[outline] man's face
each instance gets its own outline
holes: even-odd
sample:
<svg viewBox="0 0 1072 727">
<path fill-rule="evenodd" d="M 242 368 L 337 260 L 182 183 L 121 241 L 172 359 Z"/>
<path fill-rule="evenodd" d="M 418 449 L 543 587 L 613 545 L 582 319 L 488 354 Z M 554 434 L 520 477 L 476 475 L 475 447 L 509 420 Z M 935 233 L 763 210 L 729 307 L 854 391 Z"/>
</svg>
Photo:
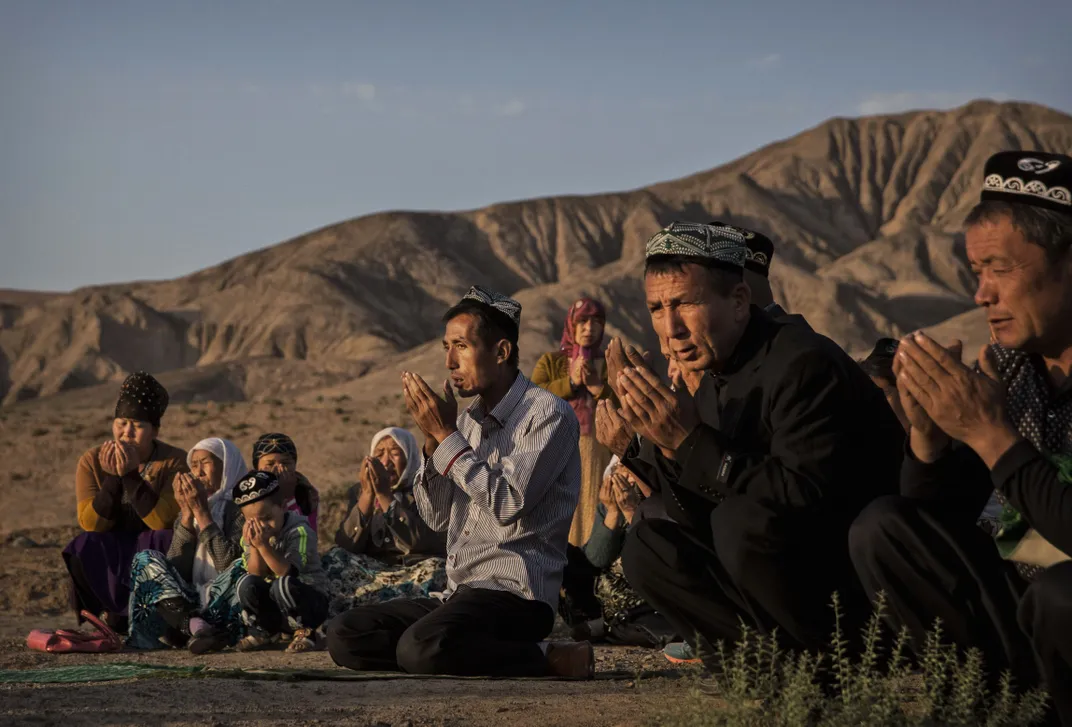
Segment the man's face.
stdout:
<svg viewBox="0 0 1072 727">
<path fill-rule="evenodd" d="M 470 397 L 480 395 L 490 387 L 497 378 L 499 365 L 506 360 L 506 346 L 500 343 L 489 346 L 485 344 L 478 334 L 479 319 L 467 312 L 453 318 L 447 323 L 443 343 L 446 365 L 451 383 L 460 397 Z"/>
<path fill-rule="evenodd" d="M 743 282 L 734 286 L 728 296 L 720 295 L 715 289 L 709 271 L 698 265 L 689 264 L 681 271 L 650 273 L 645 276 L 645 291 L 654 329 L 660 340 L 665 340 L 672 358 L 676 358 L 685 371 L 699 371 L 719 368 L 727 361 L 737 344 L 747 321 L 750 296 L 748 288 Z"/>
<path fill-rule="evenodd" d="M 1072 327 L 1068 322 L 1072 313 L 1072 254 L 1067 254 L 1055 264 L 1048 261 L 1046 252 L 1041 246 L 1028 242 L 1007 216 L 993 221 L 984 221 L 966 230 L 967 257 L 979 280 L 974 302 L 985 308 L 992 337 L 1004 347 L 1045 354 L 1064 351 L 1072 340 Z"/>
</svg>

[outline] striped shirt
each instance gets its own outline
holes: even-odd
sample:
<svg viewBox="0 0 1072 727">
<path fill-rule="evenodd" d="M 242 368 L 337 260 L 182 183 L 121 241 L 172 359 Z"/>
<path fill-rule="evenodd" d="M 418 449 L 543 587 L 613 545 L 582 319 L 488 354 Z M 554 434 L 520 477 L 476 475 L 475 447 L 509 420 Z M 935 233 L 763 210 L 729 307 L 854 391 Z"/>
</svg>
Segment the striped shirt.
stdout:
<svg viewBox="0 0 1072 727">
<path fill-rule="evenodd" d="M 432 457 L 425 460 L 415 482 L 414 492 L 419 512 L 433 530 L 447 533 L 448 596 L 461 587 L 508 591 L 530 600 L 543 601 L 556 610 L 566 555 L 567 537 L 580 490 L 579 424 L 569 403 L 537 386 L 520 373 L 504 398 L 487 414 L 480 398 L 458 416 L 457 430 L 439 444 Z"/>
</svg>

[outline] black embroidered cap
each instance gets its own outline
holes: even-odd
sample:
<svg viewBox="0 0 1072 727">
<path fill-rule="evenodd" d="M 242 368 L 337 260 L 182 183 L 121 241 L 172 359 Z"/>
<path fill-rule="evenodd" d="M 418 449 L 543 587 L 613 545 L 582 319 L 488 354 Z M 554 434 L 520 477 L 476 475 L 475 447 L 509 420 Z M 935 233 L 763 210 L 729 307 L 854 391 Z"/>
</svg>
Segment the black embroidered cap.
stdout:
<svg viewBox="0 0 1072 727">
<path fill-rule="evenodd" d="M 297 447 L 291 438 L 284 433 L 272 433 L 262 434 L 253 445 L 252 458 L 252 464 L 256 466 L 261 456 L 271 454 L 282 454 L 291 456 L 297 462 Z"/>
<path fill-rule="evenodd" d="M 746 245 L 744 268 L 768 278 L 771 263 L 774 255 L 774 244 L 767 236 L 762 233 L 719 221 L 711 221 L 710 226 L 728 228 L 734 230 L 744 237 Z"/>
<path fill-rule="evenodd" d="M 1072 214 L 1072 156 L 1038 151 L 1005 151 L 992 155 L 984 167 L 984 182 L 981 199 L 1032 205 Z"/>
<path fill-rule="evenodd" d="M 169 396 L 167 391 L 150 373 L 139 371 L 128 376 L 121 388 L 114 415 L 115 419 L 130 419 L 147 422 L 158 427 L 169 403 Z"/>
<path fill-rule="evenodd" d="M 280 486 L 276 475 L 270 472 L 254 470 L 250 472 L 237 483 L 233 489 L 232 498 L 235 505 L 240 507 L 254 503 L 266 498 L 278 490 Z"/>
</svg>

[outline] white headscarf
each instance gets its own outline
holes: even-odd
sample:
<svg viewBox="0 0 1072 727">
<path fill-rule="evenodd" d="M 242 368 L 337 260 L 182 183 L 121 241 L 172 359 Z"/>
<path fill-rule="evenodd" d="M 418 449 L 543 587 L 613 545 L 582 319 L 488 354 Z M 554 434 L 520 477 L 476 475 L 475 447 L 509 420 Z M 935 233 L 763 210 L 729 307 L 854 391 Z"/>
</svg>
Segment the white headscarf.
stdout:
<svg viewBox="0 0 1072 727">
<path fill-rule="evenodd" d="M 402 448 L 406 458 L 406 465 L 404 470 L 400 475 L 399 480 L 394 489 L 398 491 L 407 490 L 412 486 L 413 479 L 421 466 L 421 450 L 415 437 L 407 430 L 395 427 L 389 427 L 378 432 L 372 438 L 369 452 L 370 456 L 374 453 L 377 445 L 385 438 L 389 437 Z"/>
<path fill-rule="evenodd" d="M 190 468 L 193 454 L 197 451 L 206 451 L 214 455 L 222 464 L 222 476 L 219 490 L 208 498 L 209 507 L 214 522 L 222 528 L 224 524 L 223 520 L 227 501 L 231 501 L 232 492 L 237 483 L 248 471 L 242 454 L 238 447 L 232 442 L 218 437 L 203 439 L 188 451 L 187 463 Z"/>
<path fill-rule="evenodd" d="M 195 451 L 207 451 L 222 462 L 222 475 L 219 490 L 207 498 L 213 522 L 220 528 L 224 528 L 224 517 L 227 503 L 231 501 L 233 490 L 237 483 L 248 471 L 240 450 L 232 441 L 214 437 L 202 440 L 189 450 L 187 460 L 188 467 Z M 208 588 L 218 574 L 206 545 L 199 540 L 194 558 L 192 577 L 193 584 L 201 594 L 202 602 L 206 602 Z M 198 522 L 198 530 L 203 526 Z"/>
</svg>

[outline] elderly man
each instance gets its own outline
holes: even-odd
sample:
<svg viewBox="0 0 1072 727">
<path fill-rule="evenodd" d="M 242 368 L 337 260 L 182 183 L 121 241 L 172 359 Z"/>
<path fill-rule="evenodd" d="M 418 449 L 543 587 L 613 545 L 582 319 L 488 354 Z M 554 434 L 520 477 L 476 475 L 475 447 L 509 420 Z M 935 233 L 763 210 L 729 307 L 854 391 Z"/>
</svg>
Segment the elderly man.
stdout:
<svg viewBox="0 0 1072 727">
<path fill-rule="evenodd" d="M 674 223 L 654 236 L 647 245 L 644 285 L 654 329 L 679 368 L 699 378 L 694 393 L 662 384 L 638 353 L 615 340 L 608 354 L 608 367 L 622 405 L 620 413 L 605 404 L 598 411 L 608 432 L 616 422 L 640 435 L 640 441 L 608 437 L 628 446 L 622 461 L 660 492 L 671 520 L 644 520 L 632 529 L 624 545 L 623 564 L 630 584 L 684 636 L 700 635 L 700 657 L 712 657 L 711 645 L 720 640 L 736 641 L 741 621 L 766 633 L 778 627 L 783 646 L 814 649 L 828 643 L 833 624 L 830 602 L 833 591 L 856 606 L 852 613 L 866 618 L 866 600 L 856 584 L 847 550 L 847 530 L 855 515 L 875 496 L 894 491 L 905 434 L 882 396 L 858 365 L 831 341 L 802 326 L 774 319 L 751 303 L 751 292 L 742 279 L 747 244 L 742 234 L 727 226 Z"/>
<path fill-rule="evenodd" d="M 961 646 L 981 648 L 991 675 L 1009 669 L 1020 685 L 1036 683 L 1040 668 L 1063 724 L 1072 725 L 1072 540 L 1072 170 L 1072 157 L 1038 152 L 1002 152 L 987 161 L 981 200 L 965 221 L 967 256 L 979 279 L 975 302 L 986 309 L 993 343 L 979 352 L 979 366 L 972 370 L 961 363 L 959 350 L 945 350 L 923 333 L 903 338 L 895 362 L 901 401 L 912 429 L 902 473 L 901 496 L 880 499 L 863 512 L 851 530 L 851 547 L 856 568 L 869 592 L 886 591 L 892 619 L 909 629 L 918 645 L 936 617 L 941 619 L 944 633 Z M 992 490 L 1005 509 L 990 529 L 998 544 L 975 523 Z"/>
<path fill-rule="evenodd" d="M 416 373 L 402 373 L 406 405 L 425 436 L 425 460 L 413 488 L 420 515 L 435 532 L 446 532 L 448 589 L 445 598 L 403 599 L 353 609 L 335 618 L 328 630 L 328 649 L 337 664 L 359 670 L 401 670 L 411 673 L 486 676 L 591 676 L 595 665 L 590 643 L 558 644 L 541 642 L 552 630 L 566 555 L 567 537 L 580 489 L 579 424 L 570 404 L 531 383 L 518 369 L 518 337 L 521 307 L 515 300 L 475 285 L 444 317 L 446 328 L 443 344 L 450 379 L 438 395 Z M 464 398 L 475 397 L 475 402 L 459 415 L 451 384 Z"/>
</svg>

